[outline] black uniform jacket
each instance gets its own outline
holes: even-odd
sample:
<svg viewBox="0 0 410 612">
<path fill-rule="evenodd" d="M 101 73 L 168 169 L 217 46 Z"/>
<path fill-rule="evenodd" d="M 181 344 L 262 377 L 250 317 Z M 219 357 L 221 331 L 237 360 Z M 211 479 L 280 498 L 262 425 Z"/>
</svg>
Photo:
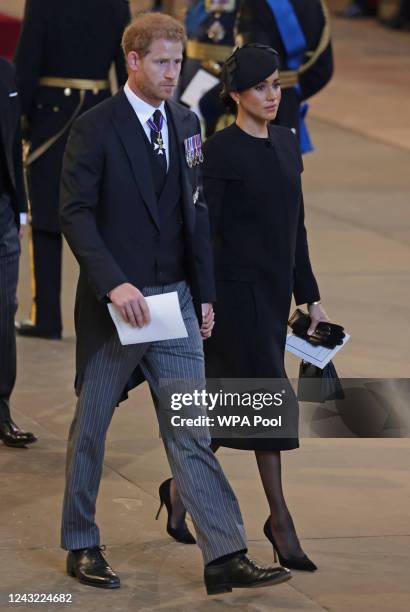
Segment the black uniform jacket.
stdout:
<svg viewBox="0 0 410 612">
<path fill-rule="evenodd" d="M 122 0 L 71 0 L 67 2 L 57 2 L 53 0 L 27 0 L 21 33 L 15 58 L 22 100 L 22 113 L 31 119 L 38 95 L 38 81 L 40 77 L 46 76 L 103 80 L 107 79 L 110 66 L 114 60 L 121 85 L 126 79 L 126 69 L 121 44 L 122 33 L 130 18 L 128 1 Z"/>
<path fill-rule="evenodd" d="M 92 354 L 111 336 L 115 329 L 108 312 L 106 295 L 110 290 L 126 281 L 139 288 L 156 284 L 152 276 L 160 232 L 158 211 L 148 154 L 142 130 L 136 129 L 137 118 L 122 89 L 112 98 L 91 109 L 75 122 L 69 137 L 64 158 L 61 186 L 60 215 L 62 230 L 80 266 L 75 312 L 77 339 L 77 373 L 76 390 L 80 390 L 84 368 Z M 198 166 L 189 169 L 185 155 L 184 140 L 198 133 L 200 129 L 197 117 L 188 109 L 169 101 L 167 107 L 174 125 L 178 143 L 182 185 L 182 206 L 188 279 L 199 319 L 201 303 L 213 302 L 215 298 L 214 278 L 209 235 L 208 213 L 199 188 L 200 171 Z M 129 389 L 136 383 L 130 382 Z"/>
<path fill-rule="evenodd" d="M 20 113 L 19 98 L 16 85 L 15 73 L 13 65 L 5 59 L 0 58 L 0 122 L 1 144 L 4 148 L 5 157 L 7 164 L 11 202 L 14 210 L 17 226 L 20 226 L 19 213 L 27 211 L 27 202 L 24 187 L 22 164 L 22 153 L 20 131 Z"/>
<path fill-rule="evenodd" d="M 299 103 L 320 91 L 329 81 L 333 73 L 333 58 L 331 41 L 314 64 L 305 72 L 301 75 L 299 80 L 300 90 L 299 94 L 292 88 L 282 90 L 282 101 L 280 105 L 276 123 L 291 128 L 297 128 L 298 124 Z M 274 16 L 266 0 L 242 0 L 238 20 L 237 30 L 242 36 L 244 42 L 256 42 L 270 45 L 280 54 L 282 70 L 288 70 L 286 63 L 286 51 Z M 319 43 L 325 24 L 325 20 L 321 0 L 290 0 L 307 42 L 308 53 L 314 51 Z M 308 54 L 304 61 L 308 61 Z"/>
<path fill-rule="evenodd" d="M 38 85 L 40 77 L 51 77 L 96 80 L 108 80 L 110 66 L 114 61 L 119 87 L 125 83 L 127 74 L 121 44 L 123 31 L 130 19 L 129 5 L 126 0 L 27 0 L 22 29 L 15 57 L 19 87 L 22 100 L 22 113 L 25 118 L 25 136 L 30 143 L 31 153 L 62 129 L 70 120 L 80 101 L 79 90 Z M 58 213 L 59 181 L 64 150 L 68 133 L 68 129 L 41 157 L 29 166 L 28 177 L 33 229 L 55 232 L 59 231 Z M 112 95 L 108 88 L 97 93 L 87 91 L 81 113 Z"/>
</svg>

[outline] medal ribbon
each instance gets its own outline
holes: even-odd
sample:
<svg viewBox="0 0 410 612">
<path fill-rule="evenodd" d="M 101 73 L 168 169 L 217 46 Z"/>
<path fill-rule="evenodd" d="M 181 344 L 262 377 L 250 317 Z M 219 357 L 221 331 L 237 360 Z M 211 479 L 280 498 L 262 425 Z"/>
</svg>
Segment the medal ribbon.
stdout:
<svg viewBox="0 0 410 612">
<path fill-rule="evenodd" d="M 152 130 L 158 134 L 162 131 L 163 124 L 164 122 L 164 118 L 162 114 L 163 113 L 161 113 L 159 121 L 159 125 L 157 126 L 152 117 L 147 121 L 147 123 L 151 130 Z"/>
</svg>

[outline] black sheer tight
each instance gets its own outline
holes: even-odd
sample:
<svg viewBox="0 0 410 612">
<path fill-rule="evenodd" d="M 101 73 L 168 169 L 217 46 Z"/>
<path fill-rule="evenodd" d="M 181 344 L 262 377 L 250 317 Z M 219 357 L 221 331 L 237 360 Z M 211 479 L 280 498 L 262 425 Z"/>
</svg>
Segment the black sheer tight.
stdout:
<svg viewBox="0 0 410 612">
<path fill-rule="evenodd" d="M 184 506 L 176 485 L 175 479 L 172 478 L 170 488 L 170 498 L 172 506 L 172 513 L 170 523 L 171 523 L 171 527 L 175 528 L 180 525 L 183 519 L 185 511 L 185 507 Z M 219 445 L 212 443 L 211 448 L 214 453 L 219 449 Z"/>
<path fill-rule="evenodd" d="M 304 553 L 300 545 L 292 518 L 287 506 L 283 493 L 281 473 L 281 456 L 280 451 L 255 451 L 256 458 L 261 479 L 270 509 L 270 520 L 272 533 L 282 556 L 287 558 L 292 557 L 302 557 Z"/>
<path fill-rule="evenodd" d="M 260 475 L 270 510 L 271 529 L 280 552 L 283 557 L 302 557 L 304 554 L 297 536 L 294 524 L 286 503 L 283 492 L 281 473 L 281 458 L 280 451 L 255 451 L 255 454 Z M 179 495 L 174 479 L 171 483 L 172 520 L 171 524 L 174 528 L 181 522 L 185 508 Z M 219 446 L 213 443 L 211 447 L 214 453 L 218 451 Z"/>
<path fill-rule="evenodd" d="M 179 527 L 184 519 L 185 509 L 184 505 L 179 494 L 176 484 L 175 479 L 173 478 L 170 485 L 170 497 L 172 508 L 172 512 L 170 520 L 171 527 L 175 529 Z"/>
</svg>

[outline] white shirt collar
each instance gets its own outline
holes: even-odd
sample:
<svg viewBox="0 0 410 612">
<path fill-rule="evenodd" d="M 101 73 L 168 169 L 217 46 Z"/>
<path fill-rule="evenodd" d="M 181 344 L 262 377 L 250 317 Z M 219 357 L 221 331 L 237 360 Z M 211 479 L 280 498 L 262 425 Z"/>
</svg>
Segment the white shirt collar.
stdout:
<svg viewBox="0 0 410 612">
<path fill-rule="evenodd" d="M 163 101 L 159 107 L 155 107 L 148 103 L 143 100 L 133 92 L 127 82 L 124 87 L 124 92 L 127 98 L 134 110 L 137 115 L 140 122 L 143 125 L 151 118 L 156 110 L 160 110 L 164 118 L 164 121 L 167 121 L 167 118 L 165 108 L 165 102 Z"/>
</svg>

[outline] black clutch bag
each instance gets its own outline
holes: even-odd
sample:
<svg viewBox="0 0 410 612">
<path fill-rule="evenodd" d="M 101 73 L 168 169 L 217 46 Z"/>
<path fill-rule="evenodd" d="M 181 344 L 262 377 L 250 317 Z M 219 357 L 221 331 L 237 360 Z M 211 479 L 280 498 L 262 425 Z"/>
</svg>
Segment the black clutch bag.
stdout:
<svg viewBox="0 0 410 612">
<path fill-rule="evenodd" d="M 324 402 L 338 399 L 344 399 L 345 395 L 334 365 L 331 360 L 323 369 L 304 361 L 301 361 L 299 372 L 299 377 L 297 397 L 299 401 L 324 403 Z"/>
<path fill-rule="evenodd" d="M 297 396 L 299 401 L 314 402 L 323 402 L 338 399 L 344 399 L 345 396 L 338 376 L 335 367 L 331 361 L 322 369 L 306 361 L 301 361 L 299 372 L 298 392 Z M 328 322 L 322 322 L 318 324 L 313 335 L 307 335 L 311 320 L 309 315 L 297 308 L 288 322 L 294 334 L 315 346 L 322 346 L 332 349 L 342 344 L 345 335 L 343 326 Z"/>
<path fill-rule="evenodd" d="M 315 332 L 311 335 L 307 334 L 311 321 L 310 316 L 298 308 L 297 308 L 289 320 L 288 323 L 295 335 L 305 340 L 311 344 L 317 346 L 322 346 L 333 349 L 338 345 L 343 344 L 343 339 L 345 335 L 343 326 L 328 322 L 321 322 L 317 324 Z"/>
</svg>

